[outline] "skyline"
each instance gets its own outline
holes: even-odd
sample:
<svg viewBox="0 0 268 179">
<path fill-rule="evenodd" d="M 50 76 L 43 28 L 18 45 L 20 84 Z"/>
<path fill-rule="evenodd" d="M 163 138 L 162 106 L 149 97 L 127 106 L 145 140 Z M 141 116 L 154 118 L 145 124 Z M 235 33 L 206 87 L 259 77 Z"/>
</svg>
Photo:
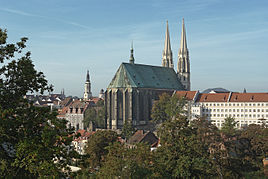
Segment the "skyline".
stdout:
<svg viewBox="0 0 268 179">
<path fill-rule="evenodd" d="M 106 89 L 121 63 L 129 60 L 131 41 L 134 40 L 134 55 L 136 63 L 161 66 L 162 54 L 164 46 L 166 23 L 168 19 L 173 56 L 174 70 L 177 71 L 177 66 L 182 22 L 182 18 L 185 18 L 186 35 L 190 58 L 192 90 L 202 90 L 214 87 L 222 87 L 232 91 L 242 92 L 245 87 L 248 92 L 268 92 L 267 81 L 267 51 L 268 39 L 267 35 L 268 29 L 268 14 L 267 10 L 268 2 L 264 1 L 234 1 L 228 0 L 224 3 L 219 0 L 206 0 L 201 2 L 197 0 L 179 1 L 156 1 L 152 0 L 146 1 L 125 1 L 121 0 L 114 3 L 110 1 L 92 1 L 80 0 L 75 2 L 70 0 L 45 1 L 37 0 L 18 1 L 12 0 L 7 2 L 0 0 L 1 4 L 0 11 L 0 28 L 7 29 L 10 42 L 15 42 L 25 36 L 29 38 L 26 50 L 31 51 L 33 62 L 38 70 L 43 72 L 50 83 L 55 86 L 54 92 L 59 93 L 63 87 L 67 95 L 83 96 L 84 85 L 86 78 L 86 70 L 90 71 L 91 88 L 94 96 L 98 94 L 101 88 Z"/>
</svg>

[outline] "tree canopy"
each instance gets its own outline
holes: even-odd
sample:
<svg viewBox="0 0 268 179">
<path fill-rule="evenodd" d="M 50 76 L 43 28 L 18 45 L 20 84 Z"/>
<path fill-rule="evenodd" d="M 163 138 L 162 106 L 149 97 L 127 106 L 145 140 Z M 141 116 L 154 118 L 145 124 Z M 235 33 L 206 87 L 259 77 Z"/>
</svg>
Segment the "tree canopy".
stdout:
<svg viewBox="0 0 268 179">
<path fill-rule="evenodd" d="M 75 155 L 70 146 L 72 130 L 66 129 L 66 121 L 56 119 L 57 113 L 52 111 L 48 108 L 36 107 L 25 98 L 26 93 L 38 93 L 42 94 L 46 91 L 52 91 L 52 86 L 48 84 L 43 73 L 36 71 L 32 62 L 30 52 L 23 52 L 26 46 L 27 38 L 22 38 L 18 43 L 7 43 L 7 31 L 0 29 L 0 61 L 1 65 L 0 70 L 0 154 L 0 175 L 3 177 L 30 178 L 35 177 L 62 176 L 65 174 L 61 171 L 64 167 L 67 172 L 67 164 L 71 162 L 71 158 Z"/>
</svg>

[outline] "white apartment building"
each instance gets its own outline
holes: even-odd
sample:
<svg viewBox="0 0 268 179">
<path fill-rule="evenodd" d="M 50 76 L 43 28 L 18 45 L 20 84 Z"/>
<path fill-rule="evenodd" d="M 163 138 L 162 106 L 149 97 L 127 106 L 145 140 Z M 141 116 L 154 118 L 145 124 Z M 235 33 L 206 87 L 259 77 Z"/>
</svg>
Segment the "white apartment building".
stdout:
<svg viewBox="0 0 268 179">
<path fill-rule="evenodd" d="M 188 117 L 190 120 L 194 119 L 199 116 L 202 117 L 206 117 L 206 119 L 210 121 L 218 127 L 221 128 L 224 122 L 224 119 L 228 117 L 232 117 L 238 122 L 236 127 L 239 128 L 252 124 L 262 124 L 262 121 L 259 119 L 263 119 L 263 122 L 268 122 L 268 93 L 239 93 L 235 92 L 223 93 L 209 93 L 207 94 L 203 93 L 199 93 L 199 91 L 177 91 L 176 94 L 180 97 L 185 97 L 189 101 L 188 106 L 189 114 L 188 112 Z"/>
</svg>

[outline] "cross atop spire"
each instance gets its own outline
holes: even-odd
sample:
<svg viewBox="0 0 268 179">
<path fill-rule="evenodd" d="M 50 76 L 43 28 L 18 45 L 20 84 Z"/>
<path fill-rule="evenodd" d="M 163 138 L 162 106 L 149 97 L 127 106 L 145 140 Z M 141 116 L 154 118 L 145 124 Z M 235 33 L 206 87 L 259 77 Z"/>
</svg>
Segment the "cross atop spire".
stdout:
<svg viewBox="0 0 268 179">
<path fill-rule="evenodd" d="M 189 49 L 187 49 L 186 34 L 185 26 L 184 21 L 184 17 L 182 20 L 182 29 L 181 38 L 180 49 L 180 53 L 183 53 L 187 51 Z"/>
<path fill-rule="evenodd" d="M 162 56 L 162 66 L 166 67 L 173 68 L 172 52 L 171 48 L 170 39 L 168 24 L 168 20 L 166 23 L 167 24 L 166 27 L 165 42 L 165 44 Z"/>
<path fill-rule="evenodd" d="M 129 63 L 134 64 L 134 60 L 135 61 L 133 52 L 134 52 L 133 46 L 133 42 L 132 40 L 131 47 L 130 53 L 131 52 L 130 56 Z"/>
<path fill-rule="evenodd" d="M 86 82 L 90 82 L 89 70 L 87 70 L 86 81 Z"/>
</svg>

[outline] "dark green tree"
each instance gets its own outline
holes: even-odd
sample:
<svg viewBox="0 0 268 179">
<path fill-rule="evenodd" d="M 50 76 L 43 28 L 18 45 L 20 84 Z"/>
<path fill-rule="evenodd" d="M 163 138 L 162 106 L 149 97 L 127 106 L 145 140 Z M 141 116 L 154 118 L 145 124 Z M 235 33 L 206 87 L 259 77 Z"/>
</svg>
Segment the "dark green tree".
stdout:
<svg viewBox="0 0 268 179">
<path fill-rule="evenodd" d="M 145 144 L 138 144 L 136 147 L 132 148 L 128 148 L 122 144 L 118 143 L 114 143 L 114 144 L 108 147 L 108 152 L 107 157 L 106 157 L 104 162 L 97 175 L 98 178 L 138 178 L 151 178 L 152 172 L 152 154 L 150 151 L 150 146 L 149 146 Z"/>
<path fill-rule="evenodd" d="M 96 123 L 97 113 L 96 109 L 93 107 L 89 107 L 85 112 L 85 117 L 83 121 L 85 126 L 89 126 L 91 121 L 93 123 L 95 124 Z"/>
<path fill-rule="evenodd" d="M 248 172 L 257 173 L 261 173 L 259 172 L 260 170 L 262 174 L 263 168 L 263 164 L 262 162 L 263 158 L 267 157 L 268 155 L 268 129 L 267 127 L 266 129 L 264 125 L 261 125 L 251 124 L 241 132 L 241 138 L 245 140 L 245 139 L 249 141 L 249 145 L 246 147 L 244 147 L 245 152 L 243 153 L 247 154 L 245 156 L 246 161 L 251 162 L 249 163 L 253 165 L 252 166 L 248 171 Z"/>
<path fill-rule="evenodd" d="M 125 122 L 122 129 L 121 137 L 128 140 L 135 132 L 136 131 L 134 127 L 128 122 Z"/>
<path fill-rule="evenodd" d="M 89 125 L 91 121 L 93 123 L 95 127 L 100 128 L 105 128 L 105 113 L 104 102 L 103 100 L 99 100 L 96 105 L 97 106 L 92 106 L 88 108 L 85 112 L 85 118 L 83 122 L 84 122 L 85 126 L 89 126 Z"/>
<path fill-rule="evenodd" d="M 72 154 L 76 154 L 70 148 L 72 130 L 66 129 L 66 120 L 57 120 L 55 112 L 51 112 L 48 108 L 41 108 L 33 106 L 33 104 L 28 102 L 24 97 L 27 93 L 33 93 L 38 92 L 42 94 L 46 91 L 51 91 L 52 87 L 48 85 L 43 73 L 36 71 L 30 57 L 30 52 L 23 53 L 23 50 L 26 46 L 27 38 L 23 38 L 15 44 L 7 43 L 7 31 L 0 29 L 0 61 L 1 65 L 0 70 L 0 174 L 2 177 L 17 178 L 24 178 L 58 176 L 63 176 L 62 169 L 67 169 L 67 165 L 71 160 Z"/>
<path fill-rule="evenodd" d="M 236 122 L 234 118 L 230 117 L 226 117 L 228 118 L 225 118 L 225 120 L 221 129 L 221 130 L 223 133 L 225 135 L 229 137 L 234 136 L 236 135 L 238 131 L 237 132 L 236 126 L 238 122 Z"/>
<path fill-rule="evenodd" d="M 186 100 L 182 98 L 180 98 L 176 95 L 170 96 L 169 94 L 165 93 L 163 93 L 160 97 L 160 98 L 153 106 L 152 110 L 152 114 L 151 116 L 154 122 L 155 121 L 156 123 L 160 123 L 165 121 L 168 120 L 180 117 L 182 116 L 182 117 L 186 116 L 186 112 L 183 107 L 185 106 L 186 102 Z"/>
<path fill-rule="evenodd" d="M 199 140 L 199 137 L 196 129 L 192 128 L 186 118 L 178 119 L 165 121 L 158 130 L 158 134 L 161 140 L 161 146 L 156 150 L 153 163 L 154 163 L 155 175 L 161 178 L 200 178 L 211 177 L 215 171 L 212 171 L 212 164 L 209 158 L 209 153 L 208 146 Z"/>
<path fill-rule="evenodd" d="M 88 157 L 86 160 L 86 165 L 85 167 L 92 169 L 93 169 L 97 168 L 101 166 L 101 163 L 104 159 L 108 152 L 108 148 L 107 150 L 106 147 L 115 142 L 118 141 L 118 136 L 116 132 L 107 130 L 105 131 L 98 131 L 89 137 L 86 149 L 85 150 L 85 151 L 88 156 Z"/>
</svg>

